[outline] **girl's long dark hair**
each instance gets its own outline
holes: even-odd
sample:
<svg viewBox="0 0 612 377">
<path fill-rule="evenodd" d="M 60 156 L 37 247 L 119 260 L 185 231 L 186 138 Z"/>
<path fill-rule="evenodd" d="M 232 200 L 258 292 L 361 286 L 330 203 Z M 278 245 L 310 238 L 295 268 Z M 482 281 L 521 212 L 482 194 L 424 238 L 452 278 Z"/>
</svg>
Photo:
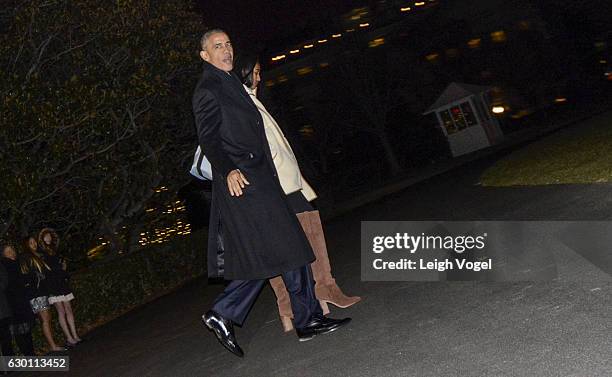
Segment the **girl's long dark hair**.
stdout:
<svg viewBox="0 0 612 377">
<path fill-rule="evenodd" d="M 33 236 L 27 236 L 22 241 L 24 252 L 20 254 L 20 269 L 23 274 L 28 274 L 31 269 L 35 269 L 42 273 L 45 270 L 50 270 L 50 268 L 46 262 L 42 258 L 37 255 L 30 249 L 29 244 L 30 239 L 37 239 Z"/>
<path fill-rule="evenodd" d="M 253 71 L 259 60 L 256 54 L 245 53 L 237 56 L 234 63 L 234 67 L 233 72 L 239 77 L 241 82 L 247 87 L 251 88 L 253 84 Z M 258 92 L 259 90 L 262 88 L 258 88 Z"/>
</svg>

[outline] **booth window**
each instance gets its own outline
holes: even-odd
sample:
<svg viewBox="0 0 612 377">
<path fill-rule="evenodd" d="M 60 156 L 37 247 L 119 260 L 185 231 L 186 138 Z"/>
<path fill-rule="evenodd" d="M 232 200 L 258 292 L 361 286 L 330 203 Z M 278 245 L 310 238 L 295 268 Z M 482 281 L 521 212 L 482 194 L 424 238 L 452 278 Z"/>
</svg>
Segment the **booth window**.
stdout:
<svg viewBox="0 0 612 377">
<path fill-rule="evenodd" d="M 456 127 L 460 130 L 467 128 L 467 124 L 464 117 L 462 112 L 459 106 L 452 106 L 450 110 Z"/>
<path fill-rule="evenodd" d="M 457 131 L 457 130 L 452 119 L 450 114 L 448 110 L 444 110 L 440 112 L 439 113 L 440 117 L 447 132 L 447 134 L 451 134 Z"/>
<path fill-rule="evenodd" d="M 472 126 L 477 124 L 478 123 L 474 115 L 474 111 L 470 103 L 471 102 L 465 102 L 460 105 L 460 106 L 463 113 L 463 117 L 465 120 L 468 126 Z"/>
<path fill-rule="evenodd" d="M 468 127 L 478 124 L 472 107 L 469 101 L 439 112 L 440 117 L 448 134 L 451 134 L 459 130 L 462 130 Z"/>
</svg>

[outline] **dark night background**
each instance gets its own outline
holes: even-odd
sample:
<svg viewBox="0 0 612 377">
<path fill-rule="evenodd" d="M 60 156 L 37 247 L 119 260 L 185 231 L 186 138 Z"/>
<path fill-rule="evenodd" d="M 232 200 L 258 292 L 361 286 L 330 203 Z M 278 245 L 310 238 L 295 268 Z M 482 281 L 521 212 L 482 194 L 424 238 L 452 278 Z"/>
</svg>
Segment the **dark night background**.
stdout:
<svg viewBox="0 0 612 377">
<path fill-rule="evenodd" d="M 70 354 L 72 375 L 291 375 L 292 367 L 313 368 L 325 376 L 341 362 L 347 374 L 446 375 L 459 363 L 465 375 L 609 375 L 609 270 L 602 269 L 610 254 L 604 246 L 594 259 L 567 253 L 541 259 L 534 271 L 558 269 L 579 281 L 515 281 L 509 285 L 467 284 L 372 284 L 360 280 L 358 255 L 361 220 L 610 220 L 612 169 L 612 55 L 612 0 L 306 0 L 302 1 L 174 0 L 155 1 L 9 0 L 0 9 L 0 178 L 0 241 L 19 245 L 21 239 L 50 226 L 59 233 L 76 297 L 78 325 L 86 331 L 113 320 Z M 242 364 L 216 356 L 223 351 L 196 320 L 222 286 L 209 286 L 205 278 L 210 184 L 189 174 L 197 144 L 191 97 L 203 65 L 196 46 L 204 30 L 215 27 L 225 29 L 233 40 L 235 53 L 258 52 L 264 70 L 258 94 L 289 140 L 304 176 L 319 195 L 315 204 L 325 218 L 325 231 L 336 276 L 349 291 L 368 298 L 349 314 L 355 318 L 352 332 L 298 349 L 292 336 L 280 337 L 273 299 L 264 293 L 239 339 L 255 357 Z M 39 326 L 34 334 L 37 349 L 46 347 Z M 605 273 L 606 282 L 590 284 Z M 139 306 L 133 314 L 112 320 Z"/>
<path fill-rule="evenodd" d="M 448 147 L 432 115 L 422 115 L 450 83 L 459 82 L 493 87 L 491 103 L 504 104 L 508 110 L 500 120 L 504 132 L 509 133 L 529 127 L 539 127 L 552 117 L 569 117 L 568 111 L 588 106 L 604 97 L 608 86 L 604 76 L 606 51 L 598 51 L 594 44 L 610 41 L 608 16 L 612 11 L 610 2 L 601 0 L 588 2 L 562 1 L 427 1 L 417 7 L 414 2 L 393 0 L 351 1 L 228 1 L 199 1 L 205 26 L 225 28 L 235 43 L 235 55 L 247 51 L 259 53 L 263 60 L 267 102 L 295 148 L 307 176 L 322 187 L 340 171 L 346 182 L 362 179 L 366 172 L 374 172 L 369 182 L 383 181 L 399 169 L 406 170 L 448 157 Z M 389 136 L 389 142 L 371 143 L 373 134 L 366 129 L 378 121 L 381 131 Z M 387 100 L 376 100 L 375 96 L 362 95 L 371 90 L 381 93 L 390 90 L 394 94 Z M 397 156 L 384 162 L 376 156 L 389 151 Z M 502 41 L 494 41 L 492 35 L 497 31 L 504 33 Z M 475 39 L 479 40 L 477 48 L 468 47 L 467 42 Z M 569 99 L 573 106 L 563 106 L 555 103 Z M 287 56 L 275 63 L 271 58 L 281 54 Z M 371 44 L 377 38 L 383 38 L 380 47 Z M 400 12 L 400 7 L 413 6 L 409 12 Z M 343 36 L 334 40 L 329 36 L 341 32 Z M 316 47 L 306 50 L 302 46 L 313 43 Z M 322 37 L 330 40 L 324 44 L 316 43 Z M 300 49 L 298 54 L 289 54 L 291 49 Z M 351 20 L 360 11 L 362 17 Z M 379 119 L 372 119 L 372 113 L 379 115 Z M 369 25 L 361 29 L 360 22 Z M 358 32 L 345 33 L 350 28 Z"/>
<path fill-rule="evenodd" d="M 331 21 L 340 15 L 347 12 L 363 3 L 359 1 L 339 0 L 272 1 L 274 0 L 246 1 L 233 0 L 225 1 L 208 1 L 200 0 L 199 4 L 207 26 L 225 28 L 242 46 L 254 44 L 260 48 L 281 46 L 301 41 L 305 36 L 323 34 L 329 31 L 326 26 Z"/>
<path fill-rule="evenodd" d="M 328 27 L 339 16 L 355 8 L 366 6 L 373 8 L 382 3 L 394 3 L 410 5 L 409 1 L 375 0 L 366 1 L 336 0 L 276 1 L 272 0 L 247 1 L 233 0 L 215 0 L 211 1 L 199 0 L 199 6 L 207 26 L 224 28 L 237 40 L 244 44 L 256 43 L 263 48 L 276 48 L 299 42 L 304 38 L 332 32 Z M 604 29 L 609 25 L 612 12 L 612 4 L 606 0 L 583 1 L 561 0 L 532 0 L 531 3 L 542 10 L 542 14 L 552 23 L 564 23 L 567 34 L 579 34 Z M 438 2 L 443 5 L 457 2 L 450 0 Z M 507 3 L 517 3 L 515 0 Z"/>
</svg>

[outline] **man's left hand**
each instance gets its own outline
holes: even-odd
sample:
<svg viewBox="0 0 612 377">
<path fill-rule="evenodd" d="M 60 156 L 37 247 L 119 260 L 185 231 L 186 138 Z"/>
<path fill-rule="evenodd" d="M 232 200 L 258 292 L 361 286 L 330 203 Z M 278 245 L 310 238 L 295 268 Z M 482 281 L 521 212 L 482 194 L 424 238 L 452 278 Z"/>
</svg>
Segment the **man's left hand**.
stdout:
<svg viewBox="0 0 612 377">
<path fill-rule="evenodd" d="M 241 196 L 243 193 L 242 189 L 246 186 L 250 184 L 243 174 L 237 169 L 230 172 L 227 176 L 226 181 L 227 179 L 228 188 L 231 196 Z"/>
</svg>

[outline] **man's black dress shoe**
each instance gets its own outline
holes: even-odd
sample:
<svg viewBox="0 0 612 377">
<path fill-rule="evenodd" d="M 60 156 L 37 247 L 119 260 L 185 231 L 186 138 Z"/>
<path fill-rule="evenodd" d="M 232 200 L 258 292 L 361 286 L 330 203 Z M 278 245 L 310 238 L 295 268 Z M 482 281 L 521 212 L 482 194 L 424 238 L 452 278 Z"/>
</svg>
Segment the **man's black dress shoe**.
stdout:
<svg viewBox="0 0 612 377">
<path fill-rule="evenodd" d="M 347 324 L 351 321 L 351 318 L 337 319 L 332 319 L 321 315 L 319 316 L 314 316 L 307 324 L 307 325 L 301 328 L 296 328 L 297 336 L 298 334 L 299 341 L 306 341 L 310 340 L 316 336 L 316 335 L 330 333 Z"/>
<path fill-rule="evenodd" d="M 217 313 L 211 310 L 210 310 L 201 317 L 208 329 L 214 332 L 217 338 L 222 345 L 231 352 L 239 357 L 243 357 L 244 353 L 236 341 L 231 320 L 226 319 Z"/>
</svg>

